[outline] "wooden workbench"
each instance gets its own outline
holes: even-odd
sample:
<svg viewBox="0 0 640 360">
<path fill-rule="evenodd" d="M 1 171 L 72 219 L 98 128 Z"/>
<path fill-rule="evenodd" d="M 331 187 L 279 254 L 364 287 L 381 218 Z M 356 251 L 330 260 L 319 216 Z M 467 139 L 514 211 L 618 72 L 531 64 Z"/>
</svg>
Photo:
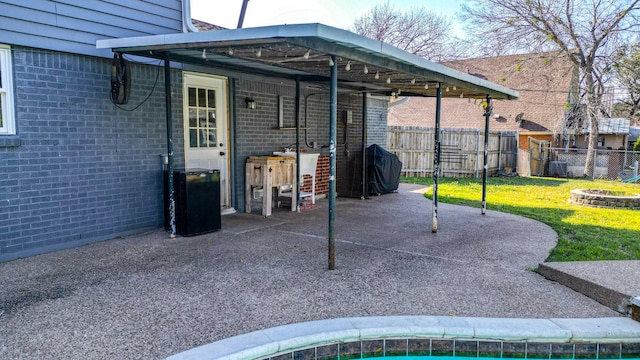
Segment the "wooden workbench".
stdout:
<svg viewBox="0 0 640 360">
<path fill-rule="evenodd" d="M 273 188 L 288 185 L 292 185 L 291 207 L 291 211 L 296 211 L 297 201 L 297 194 L 296 163 L 295 158 L 278 156 L 252 156 L 247 159 L 246 166 L 245 205 L 245 212 L 251 213 L 251 206 L 252 192 L 254 187 L 262 187 L 263 191 L 262 216 L 270 216 L 271 214 L 273 199 Z"/>
</svg>

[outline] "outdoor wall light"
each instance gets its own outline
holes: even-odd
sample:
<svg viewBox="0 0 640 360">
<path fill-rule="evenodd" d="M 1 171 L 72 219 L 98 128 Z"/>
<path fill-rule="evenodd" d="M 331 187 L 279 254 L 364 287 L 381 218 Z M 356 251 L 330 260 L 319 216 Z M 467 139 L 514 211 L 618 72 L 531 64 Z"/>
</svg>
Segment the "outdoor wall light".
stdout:
<svg viewBox="0 0 640 360">
<path fill-rule="evenodd" d="M 252 98 L 250 97 L 246 97 L 245 100 L 247 110 L 248 109 L 255 109 L 256 107 L 256 101 Z"/>
</svg>

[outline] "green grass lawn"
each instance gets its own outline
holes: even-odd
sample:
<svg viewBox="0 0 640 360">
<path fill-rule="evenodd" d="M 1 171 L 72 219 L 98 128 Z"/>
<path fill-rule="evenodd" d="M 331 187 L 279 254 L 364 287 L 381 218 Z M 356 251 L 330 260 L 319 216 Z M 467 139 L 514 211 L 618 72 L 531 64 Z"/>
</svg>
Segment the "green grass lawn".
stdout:
<svg viewBox="0 0 640 360">
<path fill-rule="evenodd" d="M 621 191 L 631 194 L 640 194 L 640 184 L 625 184 L 614 181 L 598 181 L 571 179 L 514 177 L 510 178 L 489 178 L 487 182 L 487 209 L 519 215 L 540 221 L 552 227 L 559 235 L 558 245 L 551 252 L 547 261 L 631 260 L 640 260 L 640 210 L 631 210 L 596 208 L 587 207 L 570 204 L 568 200 L 570 190 L 575 189 L 592 188 Z M 438 197 L 439 202 L 476 207 L 481 207 L 482 179 L 446 178 L 439 180 Z M 428 185 L 432 185 L 432 178 L 405 178 L 400 181 Z M 433 193 L 429 192 L 425 196 L 431 199 Z"/>
</svg>

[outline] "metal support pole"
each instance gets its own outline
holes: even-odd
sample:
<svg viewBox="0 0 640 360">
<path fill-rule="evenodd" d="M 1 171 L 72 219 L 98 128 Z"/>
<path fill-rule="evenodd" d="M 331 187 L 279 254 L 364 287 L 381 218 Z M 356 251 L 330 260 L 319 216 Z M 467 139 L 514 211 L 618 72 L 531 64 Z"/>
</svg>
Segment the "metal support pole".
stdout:
<svg viewBox="0 0 640 360">
<path fill-rule="evenodd" d="M 482 215 L 486 215 L 486 185 L 487 181 L 488 161 L 488 154 L 489 132 L 489 122 L 491 114 L 491 97 L 488 95 L 486 98 L 486 103 L 487 103 L 484 115 L 485 117 L 485 125 L 484 148 L 484 161 L 483 172 L 482 195 L 482 206 L 481 211 Z"/>
<path fill-rule="evenodd" d="M 300 190 L 301 186 L 300 181 L 300 165 L 301 161 L 300 157 L 300 114 L 301 110 L 300 103 L 300 95 L 301 91 L 300 86 L 300 77 L 296 76 L 295 81 L 296 79 L 295 112 L 296 116 L 295 120 L 296 132 L 295 130 L 296 138 L 296 185 L 296 195 L 297 202 L 296 209 L 299 213 L 300 209 Z"/>
<path fill-rule="evenodd" d="M 366 169 L 366 165 L 367 133 L 367 96 L 367 92 L 362 93 L 363 98 L 362 103 L 362 116 L 363 120 L 362 135 L 362 174 L 361 195 L 361 199 L 363 200 L 367 197 L 366 190 L 366 184 L 367 176 Z"/>
<path fill-rule="evenodd" d="M 242 4 L 241 11 L 238 22 L 237 27 L 238 29 L 242 28 L 244 19 L 246 12 L 246 10 L 249 0 L 244 0 Z"/>
<path fill-rule="evenodd" d="M 175 199 L 173 172 L 173 138 L 172 131 L 173 123 L 172 108 L 171 85 L 171 71 L 169 54 L 167 51 L 164 55 L 165 96 L 165 103 L 166 115 L 168 164 L 167 168 L 169 199 L 170 234 L 171 239 L 176 238 L 176 222 Z"/>
<path fill-rule="evenodd" d="M 437 86 L 435 126 L 434 137 L 434 160 L 433 183 L 432 212 L 432 233 L 436 233 L 438 226 L 437 218 L 438 196 L 438 180 L 440 160 L 440 152 L 441 148 L 440 143 L 440 128 L 441 106 L 442 92 L 441 85 L 439 82 Z"/>
<path fill-rule="evenodd" d="M 336 187 L 335 179 L 336 171 L 336 147 L 337 109 L 337 57 L 332 54 L 331 59 L 332 61 L 330 83 L 330 133 L 329 156 L 329 223 L 328 246 L 329 250 L 328 257 L 328 270 L 335 270 L 335 209 Z"/>
</svg>

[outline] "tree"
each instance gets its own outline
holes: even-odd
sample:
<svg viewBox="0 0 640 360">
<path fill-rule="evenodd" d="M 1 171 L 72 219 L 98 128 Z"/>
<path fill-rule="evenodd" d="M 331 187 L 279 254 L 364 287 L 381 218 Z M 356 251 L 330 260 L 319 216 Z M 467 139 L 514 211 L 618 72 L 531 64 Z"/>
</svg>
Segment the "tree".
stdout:
<svg viewBox="0 0 640 360">
<path fill-rule="evenodd" d="M 452 45 L 452 23 L 450 19 L 429 11 L 424 7 L 414 7 L 406 12 L 397 9 L 388 1 L 375 5 L 367 14 L 355 20 L 353 31 L 358 34 L 393 45 L 406 51 L 427 59 L 437 61 L 454 58 L 458 47 Z"/>
<path fill-rule="evenodd" d="M 479 47 L 487 52 L 512 53 L 516 51 L 557 51 L 559 55 L 567 56 L 579 71 L 580 99 L 577 109 L 585 109 L 589 131 L 587 159 L 584 171 L 585 176 L 592 176 L 598 137 L 598 118 L 606 113 L 603 102 L 605 87 L 611 76 L 609 70 L 616 50 L 640 29 L 638 0 L 468 0 L 467 4 L 463 5 L 462 17 L 469 19 L 470 38 L 483 40 Z"/>
<path fill-rule="evenodd" d="M 640 137 L 637 139 L 636 140 L 634 144 L 633 151 L 636 152 L 640 152 Z"/>
<path fill-rule="evenodd" d="M 614 106 L 612 115 L 618 117 L 628 117 L 637 124 L 640 120 L 640 43 L 630 46 L 623 46 L 619 51 L 615 59 L 613 66 L 613 71 L 617 80 L 626 93 L 624 98 L 619 100 Z"/>
</svg>

